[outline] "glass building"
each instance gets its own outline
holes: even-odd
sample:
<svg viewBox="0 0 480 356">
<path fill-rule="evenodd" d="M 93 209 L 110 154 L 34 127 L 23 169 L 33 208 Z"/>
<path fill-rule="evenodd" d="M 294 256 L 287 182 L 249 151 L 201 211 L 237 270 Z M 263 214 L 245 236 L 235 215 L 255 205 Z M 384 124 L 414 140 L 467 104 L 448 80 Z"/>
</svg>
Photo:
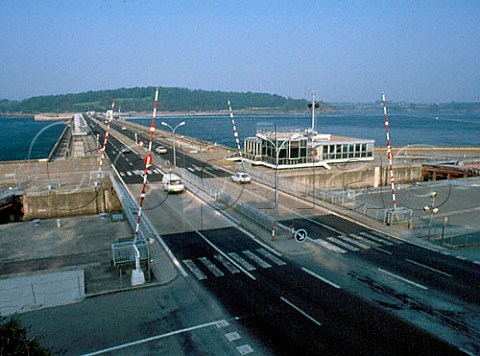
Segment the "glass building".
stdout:
<svg viewBox="0 0 480 356">
<path fill-rule="evenodd" d="M 330 168 L 329 164 L 356 161 L 368 161 L 373 160 L 374 140 L 352 138 L 336 136 L 325 134 L 306 132 L 301 134 L 297 132 L 281 133 L 259 133 L 254 137 L 249 137 L 244 140 L 244 159 L 250 162 L 254 165 L 262 165 L 274 168 L 277 166 L 277 157 L 278 159 L 278 169 L 287 168 L 321 166 L 326 168 Z"/>
</svg>

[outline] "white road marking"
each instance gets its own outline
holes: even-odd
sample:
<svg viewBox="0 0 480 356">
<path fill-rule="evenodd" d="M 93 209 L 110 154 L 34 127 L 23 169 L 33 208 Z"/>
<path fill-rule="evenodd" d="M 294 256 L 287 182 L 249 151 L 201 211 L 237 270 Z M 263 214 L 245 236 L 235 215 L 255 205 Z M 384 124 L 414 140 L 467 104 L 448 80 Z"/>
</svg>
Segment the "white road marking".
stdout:
<svg viewBox="0 0 480 356">
<path fill-rule="evenodd" d="M 197 267 L 193 261 L 189 259 L 184 259 L 186 260 L 182 260 L 182 261 L 187 267 L 195 276 L 198 280 L 202 280 L 207 278 L 205 274 Z"/>
<path fill-rule="evenodd" d="M 196 233 L 206 242 L 219 253 L 227 259 L 245 274 L 250 278 L 253 280 L 256 280 L 256 277 L 253 275 L 247 270 L 239 264 L 227 254 L 210 241 L 207 237 L 203 235 L 200 231 L 196 230 Z"/>
<path fill-rule="evenodd" d="M 227 338 L 227 340 L 231 342 L 236 340 L 241 339 L 241 337 L 238 332 L 230 332 L 223 335 Z"/>
<path fill-rule="evenodd" d="M 268 268 L 272 267 L 271 265 L 250 251 L 248 250 L 242 251 L 244 255 L 245 255 L 248 257 L 263 268 Z"/>
<path fill-rule="evenodd" d="M 313 239 L 313 242 L 334 252 L 345 254 L 347 251 L 329 242 L 322 239 Z"/>
<path fill-rule="evenodd" d="M 290 301 L 283 297 L 280 298 L 280 299 L 287 304 L 293 308 L 305 317 L 314 323 L 319 326 L 321 326 L 321 323 L 317 320 L 308 314 L 300 308 L 294 304 L 290 302 Z"/>
<path fill-rule="evenodd" d="M 370 246 L 369 246 L 354 239 L 344 235 L 339 235 L 338 238 L 343 240 L 350 244 L 352 244 L 365 250 L 370 249 Z"/>
<path fill-rule="evenodd" d="M 256 250 L 256 251 L 272 261 L 274 263 L 280 266 L 286 265 L 286 262 L 285 262 L 277 257 L 266 250 L 261 248 L 257 249 Z"/>
<path fill-rule="evenodd" d="M 236 253 L 232 252 L 227 254 L 244 268 L 248 271 L 252 271 L 257 269 L 256 268 L 242 257 Z"/>
<path fill-rule="evenodd" d="M 207 258 L 205 257 L 200 257 L 199 259 L 216 277 L 220 277 L 224 276 L 224 273 Z"/>
<path fill-rule="evenodd" d="M 327 237 L 327 240 L 331 241 L 333 243 L 345 248 L 348 250 L 355 252 L 359 251 L 359 249 L 358 248 L 348 244 L 334 237 Z"/>
<path fill-rule="evenodd" d="M 215 254 L 217 255 L 214 255 L 214 258 L 220 262 L 227 268 L 229 272 L 233 274 L 238 273 L 241 271 L 235 267 L 232 263 L 223 256 L 219 254 Z"/>
<path fill-rule="evenodd" d="M 407 283 L 424 290 L 428 290 L 428 287 L 424 286 L 413 281 L 407 279 L 403 277 L 397 275 L 391 272 L 378 268 L 379 271 L 388 275 L 392 277 Z"/>
<path fill-rule="evenodd" d="M 416 265 L 420 267 L 424 268 L 437 273 L 450 277 L 452 277 L 452 275 L 443 271 L 439 270 L 429 266 L 423 264 L 413 260 L 407 259 L 405 259 L 406 261 Z"/>
<path fill-rule="evenodd" d="M 249 354 L 254 352 L 254 351 L 250 345 L 247 344 L 239 346 L 236 348 L 238 352 L 242 355 L 244 355 Z"/>
<path fill-rule="evenodd" d="M 386 254 L 391 255 L 393 255 L 393 253 L 389 251 L 379 247 L 374 247 L 374 249 Z"/>
<path fill-rule="evenodd" d="M 325 278 L 320 276 L 312 271 L 311 271 L 308 269 L 303 267 L 302 270 L 307 273 L 314 277 L 331 286 L 337 289 L 341 289 L 341 286 L 340 286 L 329 280 Z"/>
<path fill-rule="evenodd" d="M 368 233 L 369 232 L 360 232 L 359 235 L 363 236 L 368 239 L 370 239 L 382 244 L 389 246 L 393 245 L 394 244 L 387 239 L 383 239 Z"/>
<path fill-rule="evenodd" d="M 123 349 L 157 340 L 175 335 L 176 335 L 212 326 L 217 326 L 224 321 L 223 319 L 190 327 L 174 331 L 168 333 L 162 334 L 128 343 L 104 349 L 85 354 L 82 356 L 90 356 L 102 354 Z"/>
<path fill-rule="evenodd" d="M 362 242 L 372 247 L 381 247 L 382 245 L 377 242 L 372 241 L 362 236 L 355 234 L 354 233 L 348 235 L 353 238 L 362 243 Z"/>
</svg>

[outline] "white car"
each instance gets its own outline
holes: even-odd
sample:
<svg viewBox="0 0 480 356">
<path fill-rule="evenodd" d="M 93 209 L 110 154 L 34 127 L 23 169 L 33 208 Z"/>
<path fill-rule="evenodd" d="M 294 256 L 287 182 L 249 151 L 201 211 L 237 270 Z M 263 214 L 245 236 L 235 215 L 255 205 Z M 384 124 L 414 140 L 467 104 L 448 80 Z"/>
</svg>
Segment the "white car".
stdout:
<svg viewBox="0 0 480 356">
<path fill-rule="evenodd" d="M 155 150 L 155 152 L 159 154 L 163 154 L 167 153 L 167 149 L 166 148 L 162 146 L 158 146 Z"/>
<path fill-rule="evenodd" d="M 250 183 L 251 181 L 251 177 L 246 173 L 242 172 L 238 172 L 231 176 L 232 181 L 239 183 Z"/>
</svg>

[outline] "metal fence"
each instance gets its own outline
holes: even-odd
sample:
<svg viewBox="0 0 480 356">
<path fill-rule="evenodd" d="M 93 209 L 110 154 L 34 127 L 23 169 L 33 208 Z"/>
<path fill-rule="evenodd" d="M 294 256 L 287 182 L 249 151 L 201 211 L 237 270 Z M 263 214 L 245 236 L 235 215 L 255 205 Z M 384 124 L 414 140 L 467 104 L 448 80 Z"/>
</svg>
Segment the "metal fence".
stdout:
<svg viewBox="0 0 480 356">
<path fill-rule="evenodd" d="M 133 212 L 136 207 L 136 205 L 132 197 L 123 185 L 118 182 L 113 175 L 110 175 L 111 181 L 114 189 L 124 209 L 124 212 L 127 219 L 132 227 L 136 226 L 137 219 L 137 215 Z M 112 249 L 112 261 L 114 266 L 119 264 L 132 263 L 135 261 L 135 253 L 133 247 L 134 241 L 132 237 L 131 241 L 112 243 L 111 247 Z M 149 249 L 148 240 L 155 237 L 153 230 L 145 218 L 142 217 L 141 223 L 139 229 L 139 237 L 135 243 L 140 252 L 140 260 L 149 260 Z"/>
<path fill-rule="evenodd" d="M 135 261 L 135 252 L 133 247 L 135 241 L 131 241 L 112 243 L 112 261 L 114 266 L 121 264 L 131 263 Z M 140 253 L 140 260 L 148 260 L 149 256 L 149 248 L 147 240 L 136 240 L 135 244 L 138 249 Z"/>
<path fill-rule="evenodd" d="M 279 176 L 277 189 L 289 194 L 296 196 L 302 196 L 315 206 L 317 199 L 349 210 L 357 212 L 376 220 L 382 221 L 389 224 L 405 224 L 410 225 L 412 221 L 412 209 L 400 208 L 394 212 L 390 209 L 374 205 L 356 200 L 356 191 L 353 189 L 320 189 L 310 185 L 299 182 L 292 183 L 291 181 Z M 270 173 L 259 171 L 246 164 L 244 168 L 256 180 L 275 188 L 275 175 Z"/>
</svg>

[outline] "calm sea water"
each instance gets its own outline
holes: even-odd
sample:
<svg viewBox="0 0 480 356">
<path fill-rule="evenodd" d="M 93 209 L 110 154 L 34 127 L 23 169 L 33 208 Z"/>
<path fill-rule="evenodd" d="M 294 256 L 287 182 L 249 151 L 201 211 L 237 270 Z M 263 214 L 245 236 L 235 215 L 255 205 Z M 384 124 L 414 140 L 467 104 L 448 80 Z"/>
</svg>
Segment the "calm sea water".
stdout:
<svg viewBox="0 0 480 356">
<path fill-rule="evenodd" d="M 480 145 L 480 113 L 418 113 L 389 113 L 390 138 L 392 146 L 421 145 L 466 146 Z M 64 124 L 57 122 L 36 122 L 32 119 L 24 118 L 8 118 L 0 117 L 0 161 L 45 158 L 64 128 Z M 369 139 L 374 139 L 377 146 L 385 146 L 386 139 L 383 114 L 381 110 L 378 114 L 350 114 L 318 115 L 317 120 L 317 131 L 336 135 Z M 163 129 L 160 123 L 164 121 L 173 126 L 185 120 L 186 125 L 179 127 L 176 133 L 236 148 L 230 117 L 226 116 L 177 116 L 157 118 L 156 126 Z M 244 115 L 235 115 L 235 121 L 242 145 L 245 137 L 254 136 L 258 128 L 273 128 L 275 124 L 278 132 L 284 128 L 302 130 L 311 126 L 311 117 L 307 115 L 258 116 Z M 149 126 L 152 118 L 130 118 L 136 122 Z"/>
<path fill-rule="evenodd" d="M 65 123 L 61 122 L 56 122 L 36 121 L 32 118 L 6 118 L 0 116 L 0 161 L 32 159 L 46 158 L 58 138 L 65 127 Z"/>
<path fill-rule="evenodd" d="M 434 116 L 426 113 L 402 113 L 389 116 L 389 131 L 392 146 L 421 145 L 466 146 L 480 145 L 480 113 L 468 114 L 464 113 L 454 114 L 438 114 Z M 383 113 L 375 115 L 369 114 L 350 114 L 318 115 L 317 120 L 317 132 L 357 138 L 374 139 L 377 146 L 386 146 L 386 137 Z M 185 120 L 185 125 L 177 129 L 177 133 L 221 144 L 236 148 L 230 116 L 218 117 L 175 117 L 157 119 L 156 126 L 165 129 L 160 125 L 160 121 L 167 121 L 172 127 Z M 280 131 L 284 128 L 305 129 L 311 127 L 311 116 L 303 115 L 277 116 L 257 116 L 239 115 L 234 117 L 242 146 L 244 138 L 255 135 L 258 128 L 275 127 Z M 151 118 L 132 119 L 149 127 Z"/>
</svg>

